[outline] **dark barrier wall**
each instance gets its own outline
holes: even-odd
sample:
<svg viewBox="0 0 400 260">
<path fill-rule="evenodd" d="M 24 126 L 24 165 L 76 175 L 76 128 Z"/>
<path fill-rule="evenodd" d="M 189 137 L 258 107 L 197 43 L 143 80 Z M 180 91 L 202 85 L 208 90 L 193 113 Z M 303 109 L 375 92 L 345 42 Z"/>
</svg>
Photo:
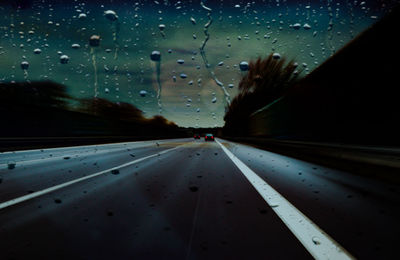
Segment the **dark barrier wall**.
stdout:
<svg viewBox="0 0 400 260">
<path fill-rule="evenodd" d="M 250 129 L 250 135 L 275 137 L 295 139 L 306 139 L 363 143 L 400 144 L 400 98 L 399 93 L 400 83 L 400 39 L 396 34 L 400 25 L 400 9 L 398 5 L 392 12 L 356 38 L 306 77 L 283 98 L 279 101 L 253 114 L 251 118 Z"/>
</svg>

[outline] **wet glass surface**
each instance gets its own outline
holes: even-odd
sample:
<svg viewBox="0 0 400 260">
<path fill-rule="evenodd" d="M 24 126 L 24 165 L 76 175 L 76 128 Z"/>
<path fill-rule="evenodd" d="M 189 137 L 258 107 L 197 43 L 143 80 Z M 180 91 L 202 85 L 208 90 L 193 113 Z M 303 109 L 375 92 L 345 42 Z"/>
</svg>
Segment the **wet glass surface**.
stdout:
<svg viewBox="0 0 400 260">
<path fill-rule="evenodd" d="M 271 53 L 278 59 L 282 56 L 296 61 L 303 70 L 303 75 L 310 72 L 360 33 L 378 20 L 391 9 L 396 1 L 251 1 L 96 1 L 44 1 L 9 1 L 0 5 L 0 82 L 50 80 L 66 85 L 71 96 L 82 98 L 100 97 L 113 101 L 127 102 L 135 105 L 149 117 L 159 113 L 182 126 L 223 126 L 224 105 L 237 94 L 237 86 L 244 72 L 244 63 L 261 56 L 265 57 Z M 153 52 L 159 53 L 154 57 Z"/>
</svg>

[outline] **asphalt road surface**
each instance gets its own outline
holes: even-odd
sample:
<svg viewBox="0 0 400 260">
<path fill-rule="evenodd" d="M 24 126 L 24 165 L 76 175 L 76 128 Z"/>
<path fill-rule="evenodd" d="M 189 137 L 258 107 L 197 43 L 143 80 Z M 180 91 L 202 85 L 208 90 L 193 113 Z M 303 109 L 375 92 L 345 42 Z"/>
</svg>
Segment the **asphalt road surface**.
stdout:
<svg viewBox="0 0 400 260">
<path fill-rule="evenodd" d="M 380 182 L 220 139 L 215 142 L 189 139 L 174 139 L 48 149 L 0 153 L 0 259 L 314 259 L 393 259 L 398 257 L 398 239 L 400 235 L 400 186 Z"/>
</svg>

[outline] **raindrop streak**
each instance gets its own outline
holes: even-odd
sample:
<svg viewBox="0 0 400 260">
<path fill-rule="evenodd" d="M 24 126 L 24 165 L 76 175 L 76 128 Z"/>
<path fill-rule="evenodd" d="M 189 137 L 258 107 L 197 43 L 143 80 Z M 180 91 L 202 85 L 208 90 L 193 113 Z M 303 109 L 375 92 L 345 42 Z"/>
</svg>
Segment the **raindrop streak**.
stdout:
<svg viewBox="0 0 400 260">
<path fill-rule="evenodd" d="M 96 58 L 95 51 L 95 47 L 98 47 L 100 43 L 100 36 L 96 35 L 92 35 L 89 40 L 89 44 L 91 48 L 91 50 L 90 52 L 92 57 L 92 61 L 94 72 L 94 97 L 96 98 L 98 94 L 98 84 L 97 73 Z"/>
<path fill-rule="evenodd" d="M 331 5 L 332 0 L 328 0 L 327 3 L 327 7 L 329 18 L 329 22 L 327 30 L 328 31 L 327 38 L 328 36 L 327 43 L 331 51 L 331 55 L 333 55 L 335 52 L 335 48 L 333 44 L 334 27 L 333 18 L 333 13 Z"/>
<path fill-rule="evenodd" d="M 159 27 L 160 33 L 163 38 L 165 38 L 165 34 L 164 30 L 166 26 L 163 24 L 161 24 L 157 27 Z"/>
<path fill-rule="evenodd" d="M 205 51 L 204 49 L 210 37 L 210 35 L 208 31 L 208 29 L 211 25 L 213 21 L 211 15 L 212 9 L 204 5 L 203 1 L 200 2 L 201 7 L 207 11 L 208 22 L 204 25 L 204 30 L 205 38 L 200 49 L 200 53 L 202 57 L 204 63 L 211 76 L 215 82 L 222 90 L 224 94 L 226 101 L 229 106 L 230 102 L 230 96 L 226 89 L 221 81 L 219 81 L 214 72 L 210 67 L 210 65 L 208 62 Z"/>
<path fill-rule="evenodd" d="M 162 112 L 161 93 L 161 91 L 162 89 L 160 77 L 161 65 L 160 67 L 161 61 L 161 53 L 158 51 L 153 51 L 150 56 L 151 60 L 156 63 L 156 71 L 158 88 L 157 95 L 157 99 L 160 115 Z"/>
<path fill-rule="evenodd" d="M 29 63 L 26 61 L 22 61 L 20 65 L 22 70 L 24 71 L 24 78 L 27 79 L 28 77 L 28 73 Z"/>
<path fill-rule="evenodd" d="M 114 59 L 116 59 L 118 58 L 118 54 L 119 46 L 118 40 L 120 29 L 120 23 L 118 17 L 118 16 L 115 11 L 111 10 L 108 10 L 104 12 L 104 16 L 111 22 L 111 26 L 113 38 L 113 41 L 115 46 L 115 50 Z"/>
</svg>

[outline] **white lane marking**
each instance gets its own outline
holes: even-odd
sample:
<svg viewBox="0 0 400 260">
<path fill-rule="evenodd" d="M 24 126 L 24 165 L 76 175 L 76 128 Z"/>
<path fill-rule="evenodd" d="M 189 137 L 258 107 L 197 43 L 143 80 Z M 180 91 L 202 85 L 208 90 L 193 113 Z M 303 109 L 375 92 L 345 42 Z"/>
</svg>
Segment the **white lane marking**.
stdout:
<svg viewBox="0 0 400 260">
<path fill-rule="evenodd" d="M 315 259 L 355 259 L 355 258 L 327 234 L 295 207 L 273 188 L 268 184 L 246 165 L 217 140 L 216 141 L 227 155 L 240 170 L 247 179 L 267 203 L 278 216 Z"/>
<path fill-rule="evenodd" d="M 0 203 L 0 210 L 13 205 L 32 199 L 43 195 L 63 188 L 82 181 L 101 175 L 108 172 L 132 165 L 133 164 L 143 161 L 150 158 L 155 157 L 161 154 L 164 154 L 179 148 L 181 146 L 178 146 L 152 155 L 146 156 L 142 158 L 117 166 L 108 169 L 80 178 L 64 183 L 51 187 L 47 188 L 43 190 L 31 193 L 24 196 L 13 199 L 10 200 L 2 203 Z"/>
</svg>

